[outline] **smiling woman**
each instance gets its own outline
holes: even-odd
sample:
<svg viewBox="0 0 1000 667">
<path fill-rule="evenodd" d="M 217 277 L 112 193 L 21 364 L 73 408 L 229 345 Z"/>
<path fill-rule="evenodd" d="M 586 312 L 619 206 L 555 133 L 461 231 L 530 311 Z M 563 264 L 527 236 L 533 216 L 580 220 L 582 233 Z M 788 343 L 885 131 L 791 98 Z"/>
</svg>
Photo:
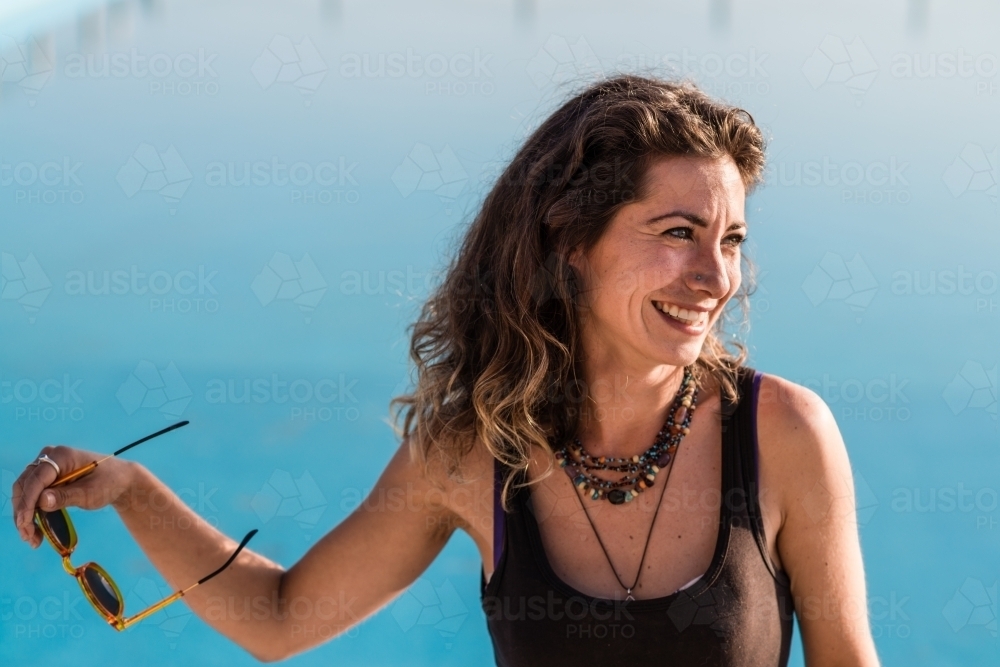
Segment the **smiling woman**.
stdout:
<svg viewBox="0 0 1000 667">
<path fill-rule="evenodd" d="M 743 280 L 746 193 L 760 182 L 764 164 L 763 136 L 748 112 L 713 100 L 693 85 L 624 75 L 594 84 L 559 108 L 528 138 L 488 196 L 464 238 L 446 278 L 415 324 L 411 354 L 420 374 L 415 392 L 394 402 L 406 408 L 403 430 L 415 460 L 479 481 L 494 467 L 492 530 L 484 530 L 480 513 L 456 509 L 462 524 L 478 542 L 483 558 L 482 597 L 499 665 L 628 663 L 665 655 L 681 664 L 784 665 L 789 655 L 793 611 L 798 610 L 808 664 L 878 664 L 865 615 L 865 587 L 856 527 L 851 525 L 853 493 L 839 493 L 851 478 L 845 448 L 826 406 L 810 391 L 745 367 L 746 348 L 723 345 L 732 304 L 746 308 L 752 280 Z M 829 515 L 804 517 L 802 499 L 816 486 L 837 490 Z M 818 600 L 834 612 L 814 617 Z M 721 500 L 688 504 L 688 496 Z M 550 475 L 556 464 L 568 474 Z"/>
<path fill-rule="evenodd" d="M 465 234 L 446 275 L 414 324 L 410 353 L 418 374 L 415 392 L 394 399 L 403 440 L 366 501 L 288 570 L 245 548 L 224 572 L 184 596 L 200 618 L 262 660 L 281 660 L 341 634 L 384 606 L 415 581 L 460 527 L 472 537 L 482 558 L 481 595 L 499 665 L 638 664 L 651 658 L 683 664 L 782 666 L 788 662 L 794 614 L 798 617 L 808 666 L 878 665 L 866 614 L 864 578 L 847 453 L 831 413 L 814 392 L 748 367 L 745 347 L 724 345 L 734 304 L 745 307 L 752 282 L 741 248 L 747 233 L 745 198 L 762 176 L 765 142 L 748 112 L 716 102 L 692 85 L 623 75 L 593 84 L 560 107 L 530 136 L 493 187 Z M 85 478 L 51 489 L 56 469 L 73 470 L 95 455 L 62 446 L 42 450 L 53 466 L 32 466 L 15 483 L 13 503 L 21 537 L 37 547 L 42 538 L 30 519 L 36 505 L 49 512 L 71 505 L 93 509 L 113 502 L 131 533 L 167 581 L 180 587 L 203 574 L 204 563 L 224 560 L 237 545 L 198 516 L 144 467 L 113 458 Z M 154 526 L 188 526 L 182 540 Z M 129 500 L 154 496 L 168 501 L 144 504 Z"/>
<path fill-rule="evenodd" d="M 532 444 L 546 448 L 553 433 L 574 434 L 584 413 L 567 405 L 566 396 L 582 382 L 580 362 L 595 353 L 640 344 L 628 329 L 658 327 L 642 336 L 643 356 L 675 367 L 660 377 L 677 387 L 679 367 L 691 362 L 696 380 L 712 376 L 729 398 L 736 399 L 735 369 L 746 357 L 741 347 L 735 357 L 721 344 L 727 304 L 733 296 L 746 309 L 750 280 L 739 292 L 744 192 L 759 182 L 764 167 L 764 141 L 748 112 L 717 103 L 691 84 L 675 84 L 630 75 L 595 84 L 563 105 L 532 134 L 499 179 L 467 233 L 441 289 L 429 299 L 415 327 L 412 354 L 421 374 L 415 395 L 396 400 L 409 408 L 403 432 L 425 448 L 458 460 L 470 446 L 466 433 L 475 433 L 494 457 L 517 469 L 526 466 Z M 656 316 L 656 306 L 663 302 L 710 314 L 702 326 Z M 614 335 L 601 350 L 587 349 L 585 319 L 600 325 L 589 330 Z M 677 281 L 701 274 L 708 293 L 695 293 Z M 582 297 L 604 284 L 597 300 Z"/>
</svg>

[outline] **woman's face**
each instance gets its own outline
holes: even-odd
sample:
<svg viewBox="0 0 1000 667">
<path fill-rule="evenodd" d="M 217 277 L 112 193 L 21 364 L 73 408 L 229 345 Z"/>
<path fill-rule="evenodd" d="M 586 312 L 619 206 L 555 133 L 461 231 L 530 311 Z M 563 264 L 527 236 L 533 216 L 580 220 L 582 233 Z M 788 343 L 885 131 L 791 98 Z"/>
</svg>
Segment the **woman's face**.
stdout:
<svg viewBox="0 0 1000 667">
<path fill-rule="evenodd" d="M 747 233 L 744 218 L 745 188 L 735 163 L 729 156 L 718 159 L 695 157 L 665 157 L 653 162 L 647 174 L 649 192 L 644 200 L 629 203 L 618 211 L 595 246 L 585 254 L 578 249 L 568 259 L 581 279 L 585 345 L 592 352 L 591 343 L 633 369 L 659 365 L 685 366 L 696 361 L 708 332 L 740 285 L 740 244 Z"/>
</svg>

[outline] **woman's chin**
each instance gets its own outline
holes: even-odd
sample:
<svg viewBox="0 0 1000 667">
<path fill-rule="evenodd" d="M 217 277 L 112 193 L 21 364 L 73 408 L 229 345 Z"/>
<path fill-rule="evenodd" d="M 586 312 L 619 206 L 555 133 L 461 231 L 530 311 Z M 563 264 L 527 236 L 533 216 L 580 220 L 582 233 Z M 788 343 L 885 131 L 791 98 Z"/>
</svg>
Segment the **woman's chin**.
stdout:
<svg viewBox="0 0 1000 667">
<path fill-rule="evenodd" d="M 689 366 L 694 364 L 700 355 L 702 348 L 702 340 L 696 343 L 691 341 L 680 342 L 672 346 L 662 341 L 657 347 L 655 358 L 661 363 L 665 365 L 678 366 Z"/>
</svg>

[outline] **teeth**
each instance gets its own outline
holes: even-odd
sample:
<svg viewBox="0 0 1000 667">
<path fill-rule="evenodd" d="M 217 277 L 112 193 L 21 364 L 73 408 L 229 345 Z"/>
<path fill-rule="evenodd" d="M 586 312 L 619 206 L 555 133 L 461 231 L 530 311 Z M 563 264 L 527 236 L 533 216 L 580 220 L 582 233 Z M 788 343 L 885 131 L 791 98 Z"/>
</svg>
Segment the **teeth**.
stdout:
<svg viewBox="0 0 1000 667">
<path fill-rule="evenodd" d="M 675 305 L 661 302 L 654 302 L 654 306 L 658 309 L 676 319 L 688 324 L 697 324 L 703 321 L 707 314 L 702 312 L 686 310 Z"/>
</svg>

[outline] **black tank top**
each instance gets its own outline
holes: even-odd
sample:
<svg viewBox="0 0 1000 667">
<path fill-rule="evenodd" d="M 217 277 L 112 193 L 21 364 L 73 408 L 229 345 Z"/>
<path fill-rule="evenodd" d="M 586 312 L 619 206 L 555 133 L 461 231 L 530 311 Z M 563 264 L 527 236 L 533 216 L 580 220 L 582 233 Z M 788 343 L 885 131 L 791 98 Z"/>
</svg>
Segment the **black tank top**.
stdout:
<svg viewBox="0 0 1000 667">
<path fill-rule="evenodd" d="M 757 493 L 756 397 L 761 375 L 750 367 L 739 368 L 739 400 L 734 404 L 722 399 L 722 499 L 719 526 L 713 558 L 706 573 L 689 586 L 663 597 L 625 602 L 591 597 L 574 589 L 555 574 L 546 558 L 537 523 L 528 507 L 531 492 L 526 488 L 516 488 L 508 515 L 499 506 L 503 469 L 495 465 L 494 522 L 494 572 L 488 583 L 481 571 L 481 600 L 499 667 L 607 665 L 640 665 L 651 657 L 678 665 L 785 667 L 789 655 L 794 611 L 789 579 L 784 572 L 776 571 L 768 553 Z"/>
</svg>

